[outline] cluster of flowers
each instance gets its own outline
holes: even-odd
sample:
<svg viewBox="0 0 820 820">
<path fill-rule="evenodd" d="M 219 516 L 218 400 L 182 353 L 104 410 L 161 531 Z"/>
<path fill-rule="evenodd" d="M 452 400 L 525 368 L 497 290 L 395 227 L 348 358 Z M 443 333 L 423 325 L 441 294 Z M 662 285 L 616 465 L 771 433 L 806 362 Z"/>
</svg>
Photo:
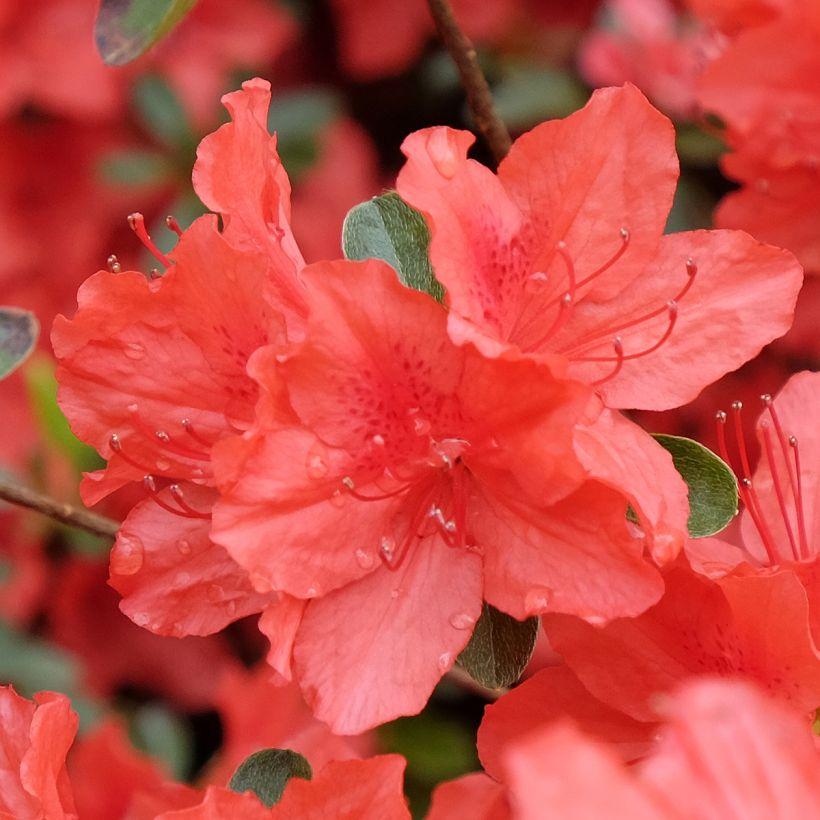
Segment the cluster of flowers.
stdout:
<svg viewBox="0 0 820 820">
<path fill-rule="evenodd" d="M 445 305 L 400 283 L 394 270 L 381 260 L 305 262 L 290 227 L 290 186 L 267 126 L 269 84 L 255 79 L 224 99 L 232 120 L 200 143 L 193 185 L 213 214 L 195 221 L 166 258 L 136 217 L 133 227 L 165 272 L 100 271 L 82 286 L 74 319 L 58 318 L 53 331 L 62 406 L 76 433 L 109 460 L 106 469 L 87 475 L 81 491 L 89 504 L 134 481 L 146 494 L 124 522 L 111 556 L 111 583 L 122 595 L 121 609 L 138 625 L 163 636 L 207 635 L 255 612 L 271 645 L 267 660 L 276 683 L 296 681 L 314 714 L 338 735 L 354 735 L 401 715 L 417 713 L 468 642 L 486 603 L 520 620 L 535 615 L 566 665 L 541 671 L 488 709 L 478 744 L 487 775 L 473 775 L 437 790 L 432 816 L 492 816 L 541 817 L 544 805 L 619 799 L 626 816 L 685 817 L 694 781 L 731 805 L 760 793 L 709 778 L 727 745 L 741 739 L 762 756 L 742 772 L 752 781 L 765 775 L 771 806 L 804 806 L 817 797 L 808 717 L 820 704 L 816 561 L 819 440 L 811 412 L 817 405 L 820 376 L 797 374 L 776 399 L 764 397 L 756 430 L 764 456 L 752 476 L 739 403 L 717 418 L 724 459 L 736 462 L 745 509 L 736 541 L 687 537 L 688 491 L 665 449 L 619 411 L 674 408 L 753 356 L 790 326 L 803 271 L 790 253 L 727 230 L 662 234 L 677 178 L 673 127 L 633 86 L 601 90 L 574 116 L 540 125 L 517 140 L 496 174 L 467 157 L 473 135 L 443 127 L 408 136 L 396 189 L 428 221 L 432 270 L 446 290 Z M 219 785 L 198 791 L 160 783 L 145 815 L 174 817 L 339 815 L 405 817 L 399 758 L 328 764 L 309 784 L 294 780 L 272 811 Z M 43 695 L 36 706 L 7 691 L 21 799 L 72 809 L 63 761 L 75 725 L 64 699 Z M 682 682 L 703 673 L 746 678 L 748 683 Z M 578 789 L 579 772 L 595 771 L 601 790 Z M 633 776 L 619 769 L 619 758 L 643 761 Z M 595 741 L 554 719 L 572 717 Z M 43 743 L 43 724 L 62 739 Z M 773 706 L 754 684 L 784 703 Z"/>
</svg>

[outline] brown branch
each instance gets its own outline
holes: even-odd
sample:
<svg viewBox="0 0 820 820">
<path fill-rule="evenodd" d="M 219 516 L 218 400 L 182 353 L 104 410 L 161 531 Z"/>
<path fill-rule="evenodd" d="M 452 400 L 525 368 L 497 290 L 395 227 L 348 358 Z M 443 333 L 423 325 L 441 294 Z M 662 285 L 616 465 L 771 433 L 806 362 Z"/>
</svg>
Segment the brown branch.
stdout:
<svg viewBox="0 0 820 820">
<path fill-rule="evenodd" d="M 428 0 L 428 5 L 440 36 L 457 67 L 467 96 L 467 100 L 477 128 L 485 139 L 497 164 L 507 155 L 511 146 L 511 140 L 508 130 L 496 111 L 487 81 L 478 63 L 476 51 L 472 43 L 461 30 L 455 18 L 449 0 Z"/>
<path fill-rule="evenodd" d="M 38 512 L 60 522 L 86 531 L 96 535 L 113 538 L 121 527 L 119 522 L 93 513 L 84 508 L 61 502 L 23 486 L 6 477 L 0 476 L 0 499 Z"/>
</svg>

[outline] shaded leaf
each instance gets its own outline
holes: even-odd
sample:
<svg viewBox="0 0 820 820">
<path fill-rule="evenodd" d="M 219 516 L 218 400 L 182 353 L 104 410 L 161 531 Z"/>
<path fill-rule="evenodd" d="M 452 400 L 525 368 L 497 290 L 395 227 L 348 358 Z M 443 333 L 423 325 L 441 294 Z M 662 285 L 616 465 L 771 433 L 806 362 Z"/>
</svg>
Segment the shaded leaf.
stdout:
<svg viewBox="0 0 820 820">
<path fill-rule="evenodd" d="M 131 736 L 136 746 L 152 757 L 163 761 L 175 779 L 184 780 L 190 773 L 193 751 L 192 740 L 182 719 L 163 706 L 155 703 L 149 703 L 140 707 L 133 716 L 131 724 Z"/>
<path fill-rule="evenodd" d="M 94 35 L 98 50 L 104 62 L 109 65 L 122 65 L 138 57 L 171 31 L 195 5 L 198 0 L 102 0 L 96 22 Z"/>
<path fill-rule="evenodd" d="M 468 672 L 472 678 L 485 687 L 495 689 L 510 686 L 519 679 L 531 656 L 535 646 L 539 622 L 537 618 L 533 617 L 521 622 L 485 603 L 470 641 L 458 658 L 458 664 Z"/>
<path fill-rule="evenodd" d="M 395 269 L 401 282 L 407 286 L 429 294 L 439 301 L 443 299 L 443 288 L 435 278 L 428 255 L 430 237 L 428 228 L 423 216 L 404 202 L 395 192 L 390 192 L 358 205 L 349 211 L 344 222 L 342 236 L 342 246 L 346 258 L 356 260 L 374 258 L 384 260 Z"/>
<path fill-rule="evenodd" d="M 689 535 L 694 538 L 710 536 L 723 530 L 736 514 L 738 507 L 738 491 L 736 479 L 730 468 L 716 455 L 698 442 L 682 437 L 654 433 L 654 437 L 672 456 L 675 468 L 680 473 L 687 485 L 690 505 L 690 514 L 688 522 Z"/>
<path fill-rule="evenodd" d="M 142 125 L 155 137 L 185 157 L 186 168 L 190 170 L 190 158 L 188 154 L 194 153 L 196 138 L 190 126 L 186 112 L 181 101 L 165 79 L 156 75 L 144 75 L 135 83 L 133 91 L 133 102 Z"/>
<path fill-rule="evenodd" d="M 232 791 L 240 793 L 251 790 L 266 806 L 271 807 L 279 801 L 289 780 L 293 777 L 309 780 L 313 778 L 310 763 L 301 755 L 288 749 L 264 749 L 253 754 L 242 762 L 230 780 L 229 787 Z"/>
<path fill-rule="evenodd" d="M 0 379 L 5 378 L 26 360 L 32 351 L 39 335 L 39 324 L 34 314 L 15 307 L 0 307 Z"/>
</svg>

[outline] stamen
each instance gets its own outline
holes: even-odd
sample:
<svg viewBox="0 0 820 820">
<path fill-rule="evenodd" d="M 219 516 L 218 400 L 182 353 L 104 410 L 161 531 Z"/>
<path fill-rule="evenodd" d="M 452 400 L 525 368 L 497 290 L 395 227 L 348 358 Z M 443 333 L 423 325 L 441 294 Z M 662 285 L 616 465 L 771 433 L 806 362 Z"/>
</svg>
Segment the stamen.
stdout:
<svg viewBox="0 0 820 820">
<path fill-rule="evenodd" d="M 361 501 L 379 501 L 384 500 L 398 496 L 410 489 L 412 485 L 408 484 L 401 487 L 394 491 L 374 496 L 368 496 L 358 492 L 355 488 L 355 483 L 351 477 L 345 475 L 341 481 L 345 488 L 347 493 L 354 498 Z"/>
<path fill-rule="evenodd" d="M 797 438 L 793 435 L 789 437 L 788 442 L 794 455 L 797 488 L 795 496 L 798 524 L 798 535 L 800 544 L 801 556 L 806 559 L 810 555 L 805 523 L 801 466 L 799 452 L 799 447 Z"/>
<path fill-rule="evenodd" d="M 196 510 L 189 505 L 185 499 L 184 494 L 181 488 L 178 484 L 171 484 L 169 487 L 169 491 L 180 506 L 190 517 L 205 519 L 210 519 L 211 515 L 207 513 L 203 513 Z"/>
<path fill-rule="evenodd" d="M 591 383 L 594 388 L 607 382 L 616 377 L 622 368 L 624 359 L 624 354 L 622 342 L 620 337 L 616 336 L 613 341 L 613 346 L 616 356 L 616 363 L 614 369 L 606 376 Z"/>
<path fill-rule="evenodd" d="M 122 270 L 121 264 L 120 264 L 116 255 L 112 254 L 107 258 L 107 266 L 109 271 L 113 273 L 120 273 Z"/>
<path fill-rule="evenodd" d="M 427 514 L 428 504 L 436 487 L 435 482 L 419 505 L 409 526 L 405 538 L 397 551 L 392 548 L 387 549 L 384 542 L 380 545 L 379 555 L 386 568 L 391 571 L 397 571 L 404 561 L 414 538 L 418 537 L 418 531 Z"/>
<path fill-rule="evenodd" d="M 161 508 L 170 513 L 179 517 L 188 518 L 204 518 L 209 519 L 211 516 L 196 511 L 190 508 L 186 510 L 182 510 L 175 508 L 166 502 L 160 495 L 153 475 L 148 474 L 143 477 L 143 485 L 146 490 L 154 502 Z"/>
<path fill-rule="evenodd" d="M 762 421 L 761 426 L 765 450 L 771 473 L 773 485 L 778 503 L 779 508 L 785 527 L 791 550 L 795 560 L 799 560 L 799 555 L 792 528 L 776 463 L 772 439 L 771 430 L 767 421 Z M 787 463 L 787 470 L 790 468 Z"/>
<path fill-rule="evenodd" d="M 168 215 L 165 220 L 166 224 L 169 229 L 175 233 L 182 238 L 183 232 L 178 222 L 174 216 Z"/>
<path fill-rule="evenodd" d="M 623 351 L 616 361 L 619 360 L 620 364 L 624 361 L 637 359 L 650 354 L 659 349 L 670 337 L 674 329 L 678 316 L 678 308 L 677 304 L 674 300 L 667 303 L 667 308 L 669 321 L 665 332 L 657 342 L 648 348 L 638 352 L 625 355 L 623 355 Z M 573 357 L 573 361 L 592 362 L 606 362 L 613 361 L 612 356 L 605 356 L 603 357 Z"/>
<path fill-rule="evenodd" d="M 126 454 L 123 449 L 121 441 L 117 433 L 112 433 L 109 439 L 109 444 L 112 451 L 120 457 L 124 461 L 136 469 L 143 473 L 148 472 L 145 466 L 141 464 Z"/>
<path fill-rule="evenodd" d="M 627 228 L 622 227 L 619 232 L 621 240 L 621 245 L 614 255 L 605 263 L 586 277 L 576 284 L 578 288 L 587 284 L 614 265 L 618 261 L 628 248 L 630 240 L 630 233 Z"/>
<path fill-rule="evenodd" d="M 557 352 L 574 359 L 577 353 L 581 352 L 592 343 L 611 335 L 618 333 L 646 322 L 669 311 L 673 303 L 677 306 L 688 293 L 694 282 L 698 269 L 696 263 L 690 258 L 686 258 L 685 265 L 688 280 L 675 297 L 664 305 L 637 318 L 612 327 L 594 331 L 575 341 L 568 347 Z"/>
<path fill-rule="evenodd" d="M 197 433 L 193 426 L 192 422 L 186 418 L 182 420 L 181 424 L 186 433 L 192 437 L 192 439 L 209 449 L 213 446 L 212 443 Z"/>
<path fill-rule="evenodd" d="M 144 223 L 144 218 L 141 213 L 136 212 L 128 216 L 127 220 L 130 228 L 133 230 L 138 238 L 150 253 L 155 256 L 166 269 L 170 265 L 170 261 L 155 244 L 148 233 Z"/>
<path fill-rule="evenodd" d="M 142 420 L 139 414 L 139 409 L 137 405 L 132 405 L 128 407 L 131 418 L 131 422 L 136 430 L 149 440 L 158 440 L 169 451 L 178 456 L 199 461 L 208 460 L 210 457 L 208 452 L 198 451 L 176 441 L 165 430 L 158 430 L 152 431 Z M 206 447 L 210 448 L 211 445 L 206 443 Z"/>
</svg>

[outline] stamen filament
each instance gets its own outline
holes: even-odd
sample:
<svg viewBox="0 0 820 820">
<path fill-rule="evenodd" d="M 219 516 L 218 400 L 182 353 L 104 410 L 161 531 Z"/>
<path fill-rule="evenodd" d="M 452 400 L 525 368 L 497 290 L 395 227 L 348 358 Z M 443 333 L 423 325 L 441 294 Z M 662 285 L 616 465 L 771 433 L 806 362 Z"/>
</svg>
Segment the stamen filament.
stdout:
<svg viewBox="0 0 820 820">
<path fill-rule="evenodd" d="M 166 268 L 170 265 L 170 260 L 158 247 L 153 241 L 148 233 L 144 223 L 144 218 L 141 213 L 136 212 L 129 215 L 127 219 L 129 226 L 149 252 Z"/>
<path fill-rule="evenodd" d="M 799 560 L 799 554 L 797 546 L 788 513 L 776 463 L 770 426 L 764 421 L 761 426 L 766 454 L 769 463 L 773 484 L 781 515 L 783 520 L 793 557 L 795 560 Z M 787 462 L 787 470 L 790 469 Z"/>
<path fill-rule="evenodd" d="M 576 284 L 579 288 L 587 284 L 594 279 L 607 270 L 618 261 L 628 248 L 630 237 L 630 233 L 628 228 L 622 227 L 619 232 L 622 242 L 621 246 L 609 260 L 586 277 Z"/>
</svg>

